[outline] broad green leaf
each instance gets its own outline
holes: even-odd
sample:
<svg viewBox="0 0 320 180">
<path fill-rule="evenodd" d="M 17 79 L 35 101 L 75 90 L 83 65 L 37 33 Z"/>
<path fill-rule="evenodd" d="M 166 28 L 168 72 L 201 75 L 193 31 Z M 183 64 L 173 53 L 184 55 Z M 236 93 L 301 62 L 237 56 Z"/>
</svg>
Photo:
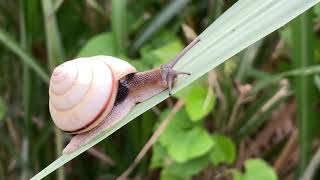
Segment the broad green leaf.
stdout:
<svg viewBox="0 0 320 180">
<path fill-rule="evenodd" d="M 294 18 L 319 2 L 320 0 L 291 0 L 289 4 L 287 0 L 238 0 L 228 11 L 223 14 L 211 25 L 203 32 L 199 36 L 201 41 L 186 54 L 175 67 L 176 70 L 190 72 L 191 76 L 179 78 L 172 92 L 175 93 L 202 76 L 206 73 L 245 48 L 274 31 L 287 23 Z M 137 105 L 128 115 L 113 126 L 103 132 L 87 144 L 83 146 L 76 151 L 70 154 L 63 155 L 32 178 L 35 179 L 41 179 L 50 173 L 71 160 L 98 143 L 123 126 L 141 114 L 159 103 L 169 97 L 168 92 L 164 91 L 156 96 L 144 102 Z"/>
<path fill-rule="evenodd" d="M 194 126 L 194 124 L 189 120 L 187 115 L 185 111 L 181 110 L 175 115 L 169 125 L 161 135 L 159 139 L 159 143 L 166 148 L 166 150 L 172 159 L 178 162 L 185 162 L 187 161 L 203 155 L 209 151 L 213 145 L 213 141 L 209 134 L 206 130 L 200 127 Z M 168 110 L 162 113 L 160 118 L 162 119 L 167 116 Z"/>
<path fill-rule="evenodd" d="M 176 132 L 174 138 L 170 138 L 172 139 L 168 142 L 167 149 L 168 153 L 175 161 L 180 162 L 185 162 L 194 158 L 199 157 L 207 153 L 211 148 L 214 144 L 213 140 L 212 139 L 208 133 L 203 128 L 197 127 L 192 128 L 192 129 L 185 131 Z"/>
<path fill-rule="evenodd" d="M 142 57 L 141 60 L 145 65 L 152 67 L 157 67 L 161 65 L 162 64 L 166 63 L 170 60 L 174 58 L 183 48 L 183 46 L 180 40 L 173 34 L 165 31 L 165 32 L 161 33 L 160 35 L 161 39 L 158 38 L 153 41 L 141 50 Z"/>
<path fill-rule="evenodd" d="M 187 178 L 180 176 L 182 175 L 177 174 L 174 174 L 170 172 L 168 168 L 164 169 L 161 171 L 161 173 L 160 180 L 188 180 L 191 178 Z"/>
<path fill-rule="evenodd" d="M 163 166 L 165 158 L 167 157 L 167 153 L 166 150 L 161 144 L 157 143 L 155 145 L 154 143 L 152 150 L 153 150 L 150 167 L 152 169 L 159 168 Z"/>
<path fill-rule="evenodd" d="M 225 136 L 221 135 L 213 135 L 213 137 L 212 137 L 215 143 L 215 145 L 212 149 L 212 151 L 210 154 L 210 160 L 214 165 L 218 165 L 221 163 L 231 164 L 234 162 L 236 155 L 236 149 L 235 145 L 231 139 Z"/>
<path fill-rule="evenodd" d="M 115 52 L 114 43 L 113 37 L 111 33 L 102 33 L 91 38 L 84 46 L 80 51 L 77 57 L 85 57 L 99 55 L 106 55 L 115 56 Z"/>
<path fill-rule="evenodd" d="M 183 48 L 183 46 L 181 42 L 179 41 L 174 41 L 160 48 L 156 49 L 152 51 L 151 52 L 151 53 L 154 57 L 158 59 L 159 60 L 154 61 L 154 67 L 157 67 L 161 65 L 162 64 L 166 63 L 170 60 L 174 58 Z"/>
<path fill-rule="evenodd" d="M 240 171 L 236 170 L 235 170 L 233 172 L 232 170 L 233 176 L 233 180 L 245 180 L 244 177 L 244 176 Z"/>
<path fill-rule="evenodd" d="M 276 174 L 272 168 L 264 161 L 259 159 L 250 159 L 252 160 L 247 160 L 245 163 L 245 169 L 244 180 L 258 180 L 256 179 L 263 180 L 276 180 L 278 179 Z"/>
<path fill-rule="evenodd" d="M 171 144 L 171 140 L 175 137 L 177 132 L 183 132 L 189 129 L 193 126 L 191 122 L 190 122 L 186 113 L 184 110 L 179 110 L 181 111 L 178 111 L 169 124 L 165 130 L 161 135 L 159 138 L 159 142 L 163 145 L 166 146 Z M 166 118 L 169 113 L 169 110 L 166 110 L 161 114 L 160 119 L 162 119 Z"/>
<path fill-rule="evenodd" d="M 208 165 L 208 160 L 207 156 L 203 156 L 183 163 L 173 163 L 170 165 L 164 168 L 161 172 L 161 179 L 165 180 L 170 179 L 188 179 L 193 175 L 197 174 L 202 170 Z"/>
<path fill-rule="evenodd" d="M 212 90 L 208 88 L 206 89 L 202 86 L 193 86 L 191 90 L 189 92 L 187 96 L 185 96 L 186 106 L 186 110 L 189 116 L 192 121 L 198 121 L 205 117 L 213 108 L 215 103 L 215 96 Z"/>
<path fill-rule="evenodd" d="M 5 103 L 1 97 L 0 98 L 0 123 L 2 121 L 7 111 L 7 107 Z"/>
</svg>

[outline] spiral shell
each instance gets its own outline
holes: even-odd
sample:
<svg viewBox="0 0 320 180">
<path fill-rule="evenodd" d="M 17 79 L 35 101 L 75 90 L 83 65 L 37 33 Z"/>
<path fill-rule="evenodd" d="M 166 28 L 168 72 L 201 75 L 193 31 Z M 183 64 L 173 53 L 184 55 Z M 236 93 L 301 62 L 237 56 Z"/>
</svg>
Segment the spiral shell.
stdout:
<svg viewBox="0 0 320 180">
<path fill-rule="evenodd" d="M 128 74 L 136 72 L 135 68 L 125 61 L 109 56 L 93 56 L 95 57 L 81 58 L 65 62 L 54 69 L 50 80 L 49 95 L 49 107 L 50 113 L 55 124 L 64 131 L 72 133 L 81 133 L 90 130 L 96 126 L 106 117 L 113 107 L 118 87 L 118 80 Z"/>
</svg>

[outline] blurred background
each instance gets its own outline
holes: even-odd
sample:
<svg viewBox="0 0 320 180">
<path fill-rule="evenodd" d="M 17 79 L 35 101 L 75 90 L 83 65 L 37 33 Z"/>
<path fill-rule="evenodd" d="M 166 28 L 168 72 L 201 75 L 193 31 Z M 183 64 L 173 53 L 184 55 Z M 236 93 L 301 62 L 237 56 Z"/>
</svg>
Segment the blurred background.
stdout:
<svg viewBox="0 0 320 180">
<path fill-rule="evenodd" d="M 189 86 L 131 122 L 91 149 L 71 161 L 62 168 L 48 176 L 47 179 L 114 179 L 122 174 L 129 166 L 153 133 L 165 119 L 171 121 L 158 140 L 129 176 L 133 179 L 227 179 L 255 178 L 262 174 L 266 175 L 267 179 L 292 179 L 301 175 L 319 146 L 320 78 L 320 46 L 319 42 L 320 30 L 320 5 L 306 12 L 284 27 L 247 48 Z M 71 136 L 57 130 L 51 120 L 48 110 L 48 78 L 53 68 L 64 61 L 80 57 L 105 54 L 118 57 L 128 61 L 141 71 L 156 67 L 170 60 L 237 0 L 203 0 L 199 1 L 183 0 L 52 0 L 0 0 L 0 179 L 28 179 L 44 168 L 58 157 Z"/>
</svg>

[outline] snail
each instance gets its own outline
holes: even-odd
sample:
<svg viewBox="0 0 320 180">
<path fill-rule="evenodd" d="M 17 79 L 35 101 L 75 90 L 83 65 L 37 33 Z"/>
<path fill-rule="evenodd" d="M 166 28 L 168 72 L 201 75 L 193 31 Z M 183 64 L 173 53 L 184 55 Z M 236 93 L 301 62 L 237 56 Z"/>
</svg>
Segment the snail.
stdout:
<svg viewBox="0 0 320 180">
<path fill-rule="evenodd" d="M 109 56 L 96 56 L 76 59 L 65 62 L 54 69 L 50 79 L 49 92 L 49 110 L 54 123 L 59 128 L 63 131 L 68 133 L 75 134 L 64 149 L 62 153 L 65 154 L 73 152 L 83 145 L 86 144 L 101 132 L 110 127 L 129 113 L 134 106 L 169 88 L 169 95 L 171 95 L 171 91 L 175 78 L 181 74 L 190 75 L 189 73 L 176 71 L 172 68 L 186 52 L 200 40 L 197 38 L 188 45 L 177 57 L 167 64 L 162 65 L 158 68 L 142 72 L 138 72 L 134 67 L 124 60 Z"/>
</svg>

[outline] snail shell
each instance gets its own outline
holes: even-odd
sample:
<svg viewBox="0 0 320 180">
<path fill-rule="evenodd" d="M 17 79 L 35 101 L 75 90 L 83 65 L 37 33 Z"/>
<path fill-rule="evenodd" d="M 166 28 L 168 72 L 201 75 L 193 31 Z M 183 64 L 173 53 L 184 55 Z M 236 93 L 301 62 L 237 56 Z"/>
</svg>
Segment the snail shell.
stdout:
<svg viewBox="0 0 320 180">
<path fill-rule="evenodd" d="M 88 131 L 96 126 L 106 117 L 113 107 L 118 89 L 118 80 L 128 74 L 136 72 L 136 69 L 127 62 L 120 59 L 109 56 L 93 56 L 95 57 L 81 58 L 65 62 L 54 69 L 50 80 L 49 93 L 49 107 L 50 113 L 55 124 L 64 131 L 75 134 Z"/>
</svg>

